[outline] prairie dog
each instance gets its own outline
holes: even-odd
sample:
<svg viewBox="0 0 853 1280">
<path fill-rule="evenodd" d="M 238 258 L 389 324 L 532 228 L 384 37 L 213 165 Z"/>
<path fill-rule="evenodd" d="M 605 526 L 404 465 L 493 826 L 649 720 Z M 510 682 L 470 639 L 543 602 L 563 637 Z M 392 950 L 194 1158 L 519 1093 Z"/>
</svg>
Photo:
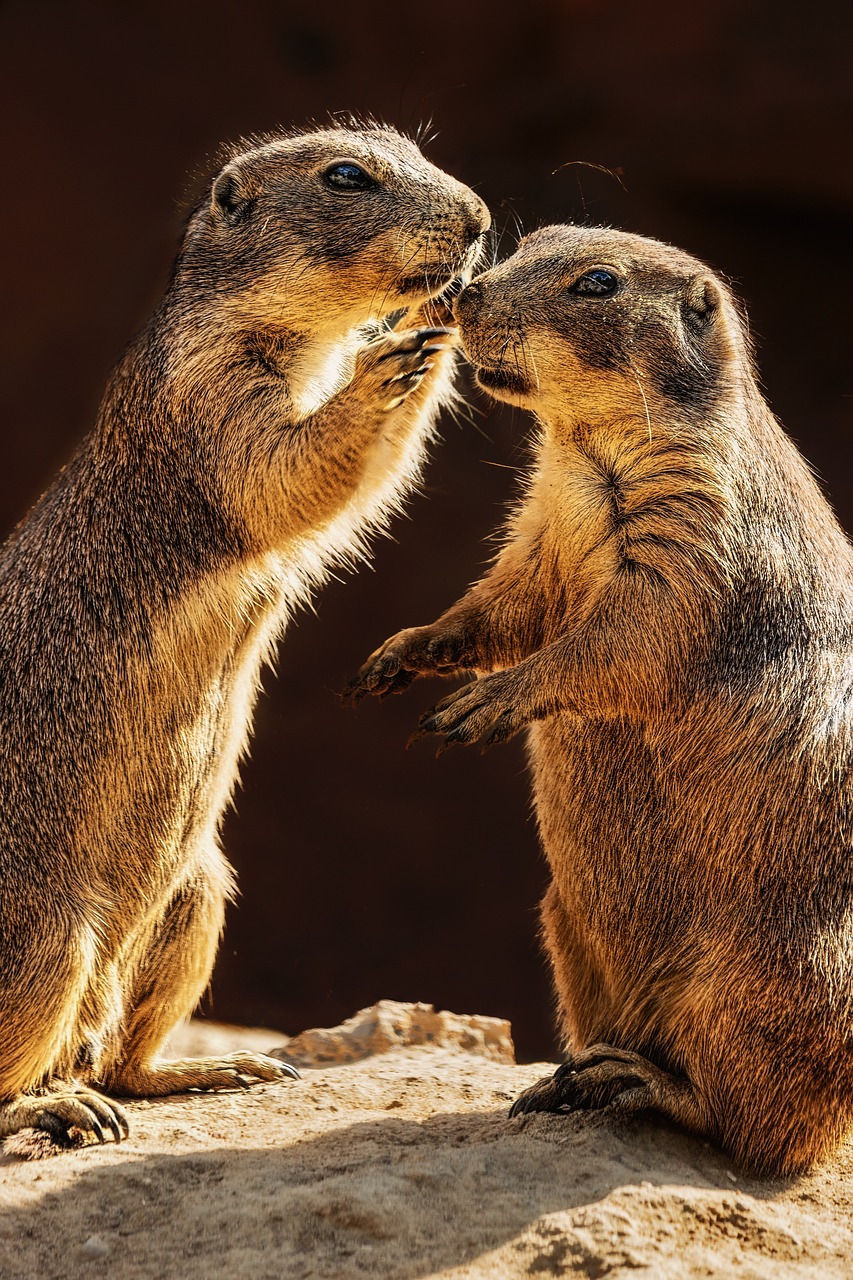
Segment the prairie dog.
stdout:
<svg viewBox="0 0 853 1280">
<path fill-rule="evenodd" d="M 0 1136 L 33 1126 L 66 1144 L 72 1127 L 102 1140 L 128 1131 L 123 1110 L 103 1095 L 144 1097 L 282 1078 L 293 1070 L 260 1054 L 240 1053 L 222 1060 L 162 1062 L 158 1052 L 172 1027 L 192 1011 L 209 980 L 233 875 L 219 848 L 218 830 L 246 744 L 259 671 L 290 614 L 333 565 L 365 553 L 365 534 L 382 526 L 416 478 L 440 407 L 452 392 L 453 332 L 413 312 L 393 333 L 382 325 L 392 312 L 424 305 L 476 261 L 490 217 L 479 197 L 425 160 L 415 144 L 378 125 L 274 137 L 235 149 L 190 217 L 168 289 L 154 316 L 125 352 L 108 385 L 95 428 L 0 552 L 0 789 Z"/>
<path fill-rule="evenodd" d="M 566 1064 L 515 1102 L 514 1113 L 613 1107 L 625 1113 L 651 1109 L 719 1142 L 752 1171 L 787 1175 L 810 1168 L 849 1132 L 853 1110 L 853 789 L 853 552 L 796 448 L 767 408 L 756 383 L 745 323 L 727 288 L 704 264 L 664 244 L 611 230 L 554 225 L 527 237 L 513 257 L 477 278 L 455 302 L 464 350 L 489 394 L 530 410 L 537 421 L 533 465 L 498 558 L 484 578 L 432 625 L 400 632 L 372 657 L 360 675 L 360 692 L 400 689 L 421 673 L 475 668 L 479 675 L 421 718 L 421 731 L 440 734 L 444 744 L 503 741 L 526 724 L 538 820 L 553 879 L 543 905 L 543 934 L 553 969 L 566 1048 Z"/>
</svg>

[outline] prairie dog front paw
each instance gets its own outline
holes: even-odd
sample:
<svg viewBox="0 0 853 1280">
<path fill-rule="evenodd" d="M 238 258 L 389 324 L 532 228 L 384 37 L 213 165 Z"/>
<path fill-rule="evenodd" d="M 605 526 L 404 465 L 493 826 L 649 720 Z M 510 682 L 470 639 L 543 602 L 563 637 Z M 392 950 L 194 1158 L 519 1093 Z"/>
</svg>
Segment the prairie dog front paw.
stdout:
<svg viewBox="0 0 853 1280">
<path fill-rule="evenodd" d="M 369 694 L 382 697 L 388 694 L 403 692 L 418 676 L 431 674 L 446 675 L 475 664 L 467 649 L 465 637 L 462 631 L 442 629 L 434 625 L 404 629 L 390 638 L 371 655 L 347 686 L 346 693 L 356 703 Z"/>
<path fill-rule="evenodd" d="M 385 334 L 370 341 L 358 353 L 355 371 L 351 386 L 353 391 L 366 402 L 387 412 L 399 407 L 428 379 L 431 372 L 455 343 L 457 331 L 444 327 L 426 327 Z"/>
</svg>

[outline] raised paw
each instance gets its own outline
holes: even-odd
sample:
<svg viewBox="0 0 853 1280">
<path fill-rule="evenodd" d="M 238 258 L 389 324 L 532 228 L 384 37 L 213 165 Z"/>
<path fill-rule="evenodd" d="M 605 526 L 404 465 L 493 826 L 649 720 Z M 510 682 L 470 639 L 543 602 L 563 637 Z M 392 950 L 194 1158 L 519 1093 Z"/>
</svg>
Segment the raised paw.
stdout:
<svg viewBox="0 0 853 1280">
<path fill-rule="evenodd" d="M 576 1053 L 551 1076 L 539 1081 L 519 1095 L 509 1112 L 510 1117 L 536 1112 L 563 1113 L 582 1110 L 597 1110 L 617 1102 L 624 1111 L 636 1111 L 657 1106 L 664 1100 L 669 1092 L 680 1087 L 673 1078 L 638 1054 L 599 1044 Z"/>
<path fill-rule="evenodd" d="M 438 358 L 452 346 L 456 338 L 456 330 L 443 326 L 389 332 L 371 341 L 360 352 L 356 371 L 355 380 L 366 395 L 386 412 L 397 408 L 418 388 L 434 367 Z"/>
<path fill-rule="evenodd" d="M 31 1128 L 46 1132 L 58 1147 L 71 1147 L 80 1144 L 75 1135 L 85 1138 L 93 1137 L 96 1143 L 106 1143 L 110 1136 L 114 1142 L 120 1142 L 129 1135 L 129 1122 L 125 1111 L 116 1103 L 91 1090 L 80 1089 L 21 1099 L 11 1105 L 3 1120 L 12 1130 Z"/>
<path fill-rule="evenodd" d="M 480 741 L 484 749 L 507 740 L 526 724 L 536 717 L 536 712 L 519 693 L 511 670 L 485 676 L 463 686 L 420 717 L 418 729 L 411 740 L 416 741 L 429 734 L 439 734 L 443 739 L 438 751 L 439 755 L 452 746 Z"/>
<path fill-rule="evenodd" d="M 448 674 L 464 666 L 473 665 L 471 657 L 466 651 L 464 639 L 460 633 L 443 632 L 427 626 L 406 629 L 392 637 L 376 650 L 346 687 L 343 695 L 356 703 L 369 694 L 381 697 L 402 692 L 419 676 L 430 674 Z"/>
</svg>

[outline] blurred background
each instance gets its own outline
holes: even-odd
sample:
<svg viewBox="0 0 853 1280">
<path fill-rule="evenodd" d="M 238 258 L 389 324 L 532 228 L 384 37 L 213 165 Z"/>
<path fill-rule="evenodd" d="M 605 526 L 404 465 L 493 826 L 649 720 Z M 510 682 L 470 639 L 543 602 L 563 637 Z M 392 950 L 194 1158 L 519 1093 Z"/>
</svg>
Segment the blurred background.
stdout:
<svg viewBox="0 0 853 1280">
<path fill-rule="evenodd" d="M 126 4 L 9 0 L 0 6 L 0 127 L 4 181 L 0 385 L 0 524 L 5 532 L 19 519 L 93 420 L 110 367 L 163 288 L 185 211 L 221 141 L 347 111 L 370 112 L 410 131 L 430 118 L 437 133 L 428 157 L 477 189 L 492 208 L 506 255 L 520 227 L 553 221 L 605 222 L 675 242 L 727 274 L 748 303 L 768 399 L 821 476 L 842 522 L 853 531 L 850 340 L 853 263 L 849 249 L 853 194 L 850 4 L 784 5 L 775 0 L 694 0 L 690 3 L 559 0 L 424 5 L 139 0 Z M 430 744 L 402 750 L 417 718 L 445 689 L 432 681 L 384 704 L 343 709 L 336 693 L 370 650 L 397 628 L 431 621 L 479 573 L 525 457 L 525 417 L 489 404 L 470 386 L 476 425 L 446 421 L 421 494 L 376 549 L 374 569 L 330 584 L 283 642 L 277 678 L 268 672 L 257 714 L 253 749 L 224 839 L 243 892 L 230 917 L 206 1011 L 212 1017 L 293 1031 L 334 1023 L 383 996 L 511 1018 L 521 1060 L 556 1053 L 549 978 L 539 950 L 537 908 L 546 877 L 530 806 L 522 741 L 485 755 L 457 750 L 435 762 Z"/>
</svg>

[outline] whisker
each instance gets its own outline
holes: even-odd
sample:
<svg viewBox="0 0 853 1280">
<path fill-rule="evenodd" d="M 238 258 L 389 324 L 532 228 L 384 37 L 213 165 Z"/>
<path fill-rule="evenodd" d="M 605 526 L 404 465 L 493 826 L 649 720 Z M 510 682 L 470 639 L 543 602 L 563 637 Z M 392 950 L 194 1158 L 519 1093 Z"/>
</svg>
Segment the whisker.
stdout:
<svg viewBox="0 0 853 1280">
<path fill-rule="evenodd" d="M 629 366 L 639 390 L 643 401 L 648 429 L 649 444 L 652 445 L 652 427 L 648 404 L 639 376 L 633 364 L 629 360 Z"/>
</svg>

